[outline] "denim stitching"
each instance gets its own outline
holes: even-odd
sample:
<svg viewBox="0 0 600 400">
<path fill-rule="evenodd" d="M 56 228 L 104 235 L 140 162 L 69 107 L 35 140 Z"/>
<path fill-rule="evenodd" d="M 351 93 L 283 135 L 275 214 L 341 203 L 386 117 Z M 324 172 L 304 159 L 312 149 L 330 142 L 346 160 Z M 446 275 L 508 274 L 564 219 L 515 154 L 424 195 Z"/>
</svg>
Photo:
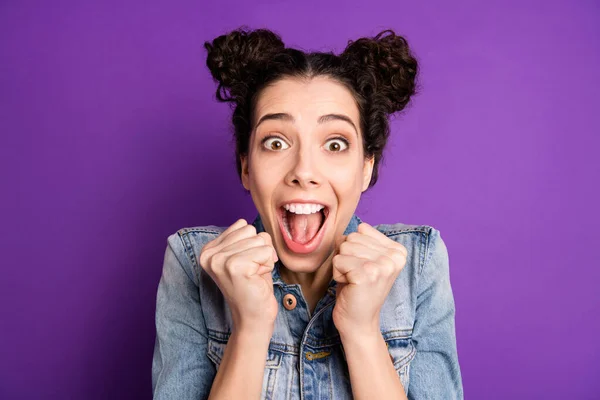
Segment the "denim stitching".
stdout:
<svg viewBox="0 0 600 400">
<path fill-rule="evenodd" d="M 394 361 L 394 365 L 397 369 L 401 367 L 405 364 L 408 364 L 413 359 L 416 354 L 416 349 L 411 339 L 409 342 L 410 352 L 405 356 L 399 360 L 395 362 Z"/>
<path fill-rule="evenodd" d="M 200 282 L 196 266 L 199 265 L 196 260 L 196 258 L 194 254 L 193 247 L 190 241 L 188 236 L 184 234 L 184 235 L 179 234 L 184 248 L 185 253 L 191 262 L 192 270 L 197 287 L 200 285 Z"/>
</svg>

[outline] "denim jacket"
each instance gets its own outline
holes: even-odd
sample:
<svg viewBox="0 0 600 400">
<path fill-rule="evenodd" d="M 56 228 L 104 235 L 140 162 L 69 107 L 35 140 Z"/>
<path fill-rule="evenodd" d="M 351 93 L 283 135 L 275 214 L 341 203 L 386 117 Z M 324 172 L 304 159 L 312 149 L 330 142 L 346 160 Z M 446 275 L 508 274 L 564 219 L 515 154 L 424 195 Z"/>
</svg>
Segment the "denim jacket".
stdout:
<svg viewBox="0 0 600 400">
<path fill-rule="evenodd" d="M 382 307 L 380 317 L 381 333 L 387 345 L 390 358 L 409 399 L 429 400 L 442 399 L 463 399 L 463 390 L 455 337 L 455 305 L 450 282 L 448 253 L 439 231 L 430 226 L 396 223 L 373 226 L 388 237 L 402 244 L 408 251 L 406 264 L 396 280 Z M 221 362 L 232 326 L 232 318 L 227 304 L 215 283 L 199 264 L 199 256 L 202 246 L 216 237 L 227 228 L 210 225 L 181 229 L 169 236 L 156 301 L 156 337 L 152 366 L 153 399 L 199 400 L 208 398 L 212 383 Z M 336 282 L 332 280 L 325 295 L 321 298 L 312 314 L 298 284 L 287 285 L 279 275 L 279 260 L 272 271 L 274 292 L 280 306 L 268 350 L 262 386 L 262 399 L 302 399 L 307 400 L 352 399 L 352 391 L 342 343 L 332 319 L 332 312 L 336 297 Z M 358 216 L 353 215 L 343 235 L 355 232 L 361 221 Z M 265 230 L 259 215 L 253 222 L 257 233 Z"/>
</svg>

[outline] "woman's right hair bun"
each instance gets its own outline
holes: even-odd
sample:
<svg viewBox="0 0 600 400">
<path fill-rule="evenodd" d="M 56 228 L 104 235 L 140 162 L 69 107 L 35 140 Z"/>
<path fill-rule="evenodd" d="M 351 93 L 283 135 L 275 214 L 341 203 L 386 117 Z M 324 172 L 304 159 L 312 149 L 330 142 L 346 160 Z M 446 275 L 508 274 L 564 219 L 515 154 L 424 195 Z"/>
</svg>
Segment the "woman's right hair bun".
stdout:
<svg viewBox="0 0 600 400">
<path fill-rule="evenodd" d="M 235 101 L 243 97 L 251 87 L 256 77 L 256 72 L 276 53 L 286 48 L 279 35 L 267 29 L 248 30 L 241 28 L 224 35 L 219 36 L 211 42 L 205 42 L 204 46 L 208 53 L 206 63 L 213 77 L 219 84 L 217 91 L 217 99 L 221 101 Z"/>
</svg>

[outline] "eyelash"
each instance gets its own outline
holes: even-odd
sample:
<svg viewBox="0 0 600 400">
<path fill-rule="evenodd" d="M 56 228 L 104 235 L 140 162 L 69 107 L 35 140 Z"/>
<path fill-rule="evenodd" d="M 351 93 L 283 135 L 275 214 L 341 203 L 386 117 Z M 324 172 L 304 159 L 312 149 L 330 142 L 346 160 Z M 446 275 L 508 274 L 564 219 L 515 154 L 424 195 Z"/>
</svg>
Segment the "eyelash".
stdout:
<svg viewBox="0 0 600 400">
<path fill-rule="evenodd" d="M 345 137 L 341 136 L 337 136 L 335 137 L 329 138 L 327 142 L 334 140 L 339 140 L 345 143 L 346 147 L 346 149 L 338 151 L 332 151 L 332 153 L 341 153 L 346 151 L 350 149 L 350 144 L 348 140 Z M 273 150 L 264 148 L 264 145 L 267 140 L 274 138 L 276 138 L 283 141 L 284 140 L 280 137 L 276 135 L 270 135 L 262 139 L 261 144 L 261 145 L 264 149 L 268 151 L 272 151 L 276 152 L 278 150 Z"/>
</svg>

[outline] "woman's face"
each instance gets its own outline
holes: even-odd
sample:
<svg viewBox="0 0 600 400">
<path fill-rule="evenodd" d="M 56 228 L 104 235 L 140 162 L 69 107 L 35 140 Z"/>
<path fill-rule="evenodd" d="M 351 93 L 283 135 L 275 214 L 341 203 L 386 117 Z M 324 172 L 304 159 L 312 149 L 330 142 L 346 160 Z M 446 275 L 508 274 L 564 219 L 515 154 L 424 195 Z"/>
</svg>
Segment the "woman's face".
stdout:
<svg viewBox="0 0 600 400">
<path fill-rule="evenodd" d="M 335 239 L 342 235 L 356 209 L 362 192 L 367 189 L 371 178 L 373 159 L 364 160 L 358 109 L 350 92 L 341 84 L 327 77 L 316 77 L 309 81 L 285 78 L 264 89 L 256 104 L 248 156 L 241 158 L 243 186 L 249 191 L 266 230 L 271 236 L 279 258 L 288 269 L 295 272 L 314 272 L 335 249 Z M 294 210 L 285 210 L 289 205 L 300 203 L 316 204 L 312 206 L 294 206 Z M 323 211 L 314 210 L 324 205 Z"/>
</svg>

